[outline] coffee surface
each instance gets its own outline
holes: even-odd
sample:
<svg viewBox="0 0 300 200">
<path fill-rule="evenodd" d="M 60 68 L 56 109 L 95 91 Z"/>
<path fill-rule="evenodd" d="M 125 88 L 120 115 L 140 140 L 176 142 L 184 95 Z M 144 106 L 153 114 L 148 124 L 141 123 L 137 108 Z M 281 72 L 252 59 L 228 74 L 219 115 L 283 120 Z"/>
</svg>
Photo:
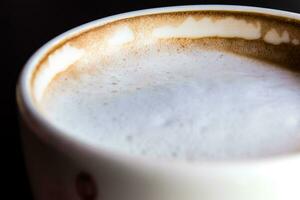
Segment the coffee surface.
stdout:
<svg viewBox="0 0 300 200">
<path fill-rule="evenodd" d="M 206 160 L 222 160 L 263 158 L 300 151 L 300 78 L 299 73 L 300 33 L 298 21 L 254 13 L 208 11 L 155 14 L 125 19 L 103 25 L 77 35 L 58 45 L 39 63 L 32 80 L 32 89 L 39 108 L 52 123 L 68 134 L 99 146 L 104 149 L 169 160 L 176 159 L 189 161 Z"/>
<path fill-rule="evenodd" d="M 125 56 L 121 56 L 109 66 L 97 66 L 97 70 L 74 78 L 71 73 L 63 73 L 51 84 L 42 100 L 42 108 L 50 119 L 61 128 L 81 138 L 98 142 L 101 147 L 126 152 L 137 155 L 144 155 L 166 159 L 200 160 L 205 159 L 241 159 L 263 157 L 291 152 L 300 150 L 300 78 L 298 74 L 278 66 L 254 59 L 219 51 L 211 51 L 200 49 L 170 50 L 165 51 L 154 47 L 146 50 L 140 50 L 141 54 L 130 53 Z"/>
</svg>

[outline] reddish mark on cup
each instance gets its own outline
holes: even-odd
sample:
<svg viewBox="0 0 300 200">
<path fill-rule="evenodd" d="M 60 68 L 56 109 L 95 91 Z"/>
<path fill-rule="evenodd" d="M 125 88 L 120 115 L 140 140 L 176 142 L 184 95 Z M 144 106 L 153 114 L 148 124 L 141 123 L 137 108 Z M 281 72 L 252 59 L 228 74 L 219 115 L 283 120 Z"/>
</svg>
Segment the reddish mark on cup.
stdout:
<svg viewBox="0 0 300 200">
<path fill-rule="evenodd" d="M 81 172 L 77 175 L 76 179 L 76 183 L 75 184 L 77 193 L 81 200 L 95 200 L 97 196 L 97 189 L 96 184 L 94 180 L 91 175 L 85 172 Z"/>
</svg>

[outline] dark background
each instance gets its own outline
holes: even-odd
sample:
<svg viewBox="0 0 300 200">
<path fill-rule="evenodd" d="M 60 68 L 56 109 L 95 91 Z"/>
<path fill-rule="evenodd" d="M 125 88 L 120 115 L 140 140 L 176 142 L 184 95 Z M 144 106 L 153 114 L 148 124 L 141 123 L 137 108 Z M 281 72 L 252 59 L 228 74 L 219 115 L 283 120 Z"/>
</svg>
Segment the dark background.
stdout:
<svg viewBox="0 0 300 200">
<path fill-rule="evenodd" d="M 0 0 L 0 23 L 1 27 L 0 32 L 0 46 L 3 51 L 0 55 L 2 65 L 0 81 L 1 91 L 0 99 L 2 108 L 0 113 L 1 133 L 1 158 L 1 166 L 4 167 L 0 176 L 2 184 L 1 191 L 1 199 L 20 199 L 32 199 L 23 159 L 19 135 L 15 97 L 15 86 L 18 75 L 23 65 L 32 53 L 43 44 L 55 36 L 69 29 L 84 23 L 107 16 L 123 12 L 141 9 L 165 6 L 199 4 L 225 4 L 248 5 L 273 8 L 296 12 L 300 12 L 300 0 L 294 0 L 231 0 L 215 1 L 211 0 L 193 1 L 174 1 L 169 0 L 159 1 L 147 0 L 149 1 L 120 1 L 110 0 L 105 2 L 100 0 L 94 2 L 85 0 L 80 1 L 46 0 Z"/>
</svg>

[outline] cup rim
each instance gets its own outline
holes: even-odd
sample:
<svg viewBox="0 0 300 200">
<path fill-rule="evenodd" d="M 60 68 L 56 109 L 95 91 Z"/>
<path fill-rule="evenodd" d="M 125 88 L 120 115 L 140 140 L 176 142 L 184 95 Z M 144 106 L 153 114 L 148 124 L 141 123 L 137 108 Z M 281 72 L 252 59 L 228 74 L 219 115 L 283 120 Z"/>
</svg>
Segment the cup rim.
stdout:
<svg viewBox="0 0 300 200">
<path fill-rule="evenodd" d="M 170 163 L 179 165 L 196 167 L 205 165 L 206 166 L 256 166 L 259 164 L 270 164 L 294 161 L 300 161 L 300 153 L 289 153 L 282 155 L 272 156 L 265 158 L 252 159 L 222 160 L 208 160 L 189 162 L 175 159 L 173 160 L 164 160 L 143 156 L 137 156 L 124 152 L 116 151 L 112 149 L 105 149 L 97 145 L 93 145 L 86 141 L 81 140 L 77 137 L 71 134 L 66 134 L 66 130 L 62 130 L 57 127 L 41 113 L 35 105 L 30 84 L 34 70 L 42 58 L 54 47 L 58 44 L 77 34 L 79 34 L 88 30 L 117 20 L 145 15 L 177 12 L 190 11 L 204 11 L 208 10 L 215 11 L 233 11 L 257 13 L 300 20 L 300 14 L 287 11 L 249 6 L 229 5 L 189 5 L 185 6 L 177 6 L 163 7 L 133 11 L 98 19 L 73 28 L 57 36 L 49 41 L 36 51 L 29 59 L 24 66 L 19 76 L 16 89 L 19 112 L 25 122 L 41 140 L 66 153 L 74 151 L 92 155 L 97 157 L 100 156 L 115 160 L 130 161 L 136 163 L 160 163 L 158 164 Z"/>
</svg>

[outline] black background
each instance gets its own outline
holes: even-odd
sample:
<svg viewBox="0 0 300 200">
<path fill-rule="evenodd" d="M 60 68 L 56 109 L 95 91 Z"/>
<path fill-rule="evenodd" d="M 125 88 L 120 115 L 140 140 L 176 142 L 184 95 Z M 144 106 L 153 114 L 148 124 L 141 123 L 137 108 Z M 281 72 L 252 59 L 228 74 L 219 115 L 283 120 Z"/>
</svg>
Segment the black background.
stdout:
<svg viewBox="0 0 300 200">
<path fill-rule="evenodd" d="M 32 199 L 22 155 L 18 126 L 17 113 L 15 99 L 15 86 L 18 75 L 23 65 L 32 53 L 43 44 L 55 36 L 69 29 L 84 23 L 107 16 L 123 12 L 147 8 L 177 5 L 206 4 L 225 4 L 248 5 L 273 8 L 296 12 L 300 12 L 300 0 L 255 0 L 231 0 L 215 1 L 211 0 L 195 1 L 174 1 L 169 0 L 159 1 L 117 1 L 113 0 L 107 1 L 90 1 L 36 0 L 0 0 L 0 34 L 1 32 L 0 43 L 1 49 L 4 50 L 0 55 L 1 63 L 1 73 L 0 77 L 1 95 L 0 101 L 2 106 L 0 119 L 1 127 L 1 166 L 5 168 L 2 171 L 1 179 L 2 184 L 0 198 L 3 199 Z"/>
</svg>

